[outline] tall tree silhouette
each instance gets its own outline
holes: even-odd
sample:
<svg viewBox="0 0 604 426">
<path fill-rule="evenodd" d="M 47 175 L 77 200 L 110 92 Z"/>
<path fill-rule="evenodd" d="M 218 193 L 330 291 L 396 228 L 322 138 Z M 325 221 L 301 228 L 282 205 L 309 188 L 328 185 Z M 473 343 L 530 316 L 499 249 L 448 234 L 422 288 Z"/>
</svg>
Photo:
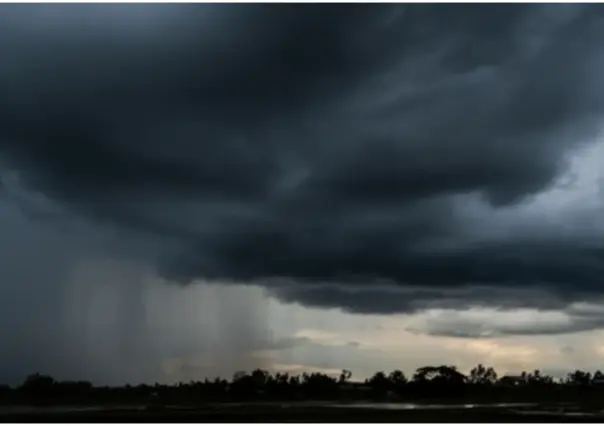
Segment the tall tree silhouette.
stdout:
<svg viewBox="0 0 604 426">
<path fill-rule="evenodd" d="M 496 371 L 491 367 L 486 367 L 481 364 L 479 364 L 471 370 L 468 379 L 469 383 L 481 385 L 493 384 L 497 382 L 498 377 Z"/>
<path fill-rule="evenodd" d="M 505 376 L 499 379 L 494 368 L 478 364 L 465 376 L 452 365 L 428 366 L 418 368 L 409 381 L 401 370 L 395 370 L 387 374 L 381 370 L 361 383 L 351 381 L 352 373 L 345 369 L 336 377 L 319 372 L 291 375 L 287 373 L 272 373 L 261 368 L 248 373 L 242 371 L 234 374 L 231 381 L 219 378 L 173 385 L 127 385 L 120 387 L 95 387 L 91 383 L 82 381 L 57 381 L 50 376 L 36 373 L 30 376 L 16 389 L 0 385 L 0 403 L 25 404 L 32 403 L 69 404 L 106 402 L 111 403 L 146 403 L 152 405 L 212 402 L 290 400 L 336 400 L 340 399 L 359 400 L 370 398 L 377 400 L 407 401 L 416 398 L 483 400 L 560 399 L 593 396 L 596 400 L 602 398 L 604 390 L 601 386 L 604 375 L 599 370 L 594 373 L 578 370 L 568 374 L 565 380 L 557 381 L 538 369 L 515 376 Z"/>
</svg>

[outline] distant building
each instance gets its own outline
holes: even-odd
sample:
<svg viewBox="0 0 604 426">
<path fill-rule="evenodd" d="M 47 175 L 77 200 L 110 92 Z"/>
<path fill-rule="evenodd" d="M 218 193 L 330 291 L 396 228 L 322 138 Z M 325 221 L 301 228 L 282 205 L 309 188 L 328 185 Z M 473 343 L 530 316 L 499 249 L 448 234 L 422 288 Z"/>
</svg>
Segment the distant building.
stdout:
<svg viewBox="0 0 604 426">
<path fill-rule="evenodd" d="M 604 377 L 594 377 L 591 382 L 592 385 L 603 386 L 604 384 Z"/>
<path fill-rule="evenodd" d="M 501 377 L 497 383 L 503 386 L 516 386 L 524 384 L 526 381 L 525 377 L 518 375 L 508 375 Z"/>
</svg>

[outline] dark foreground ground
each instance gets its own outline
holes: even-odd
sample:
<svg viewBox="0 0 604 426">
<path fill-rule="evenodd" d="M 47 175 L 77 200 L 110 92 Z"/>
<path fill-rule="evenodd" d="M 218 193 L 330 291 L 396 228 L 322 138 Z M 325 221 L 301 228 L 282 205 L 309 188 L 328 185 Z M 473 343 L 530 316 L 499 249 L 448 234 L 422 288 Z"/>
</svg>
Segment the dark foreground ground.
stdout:
<svg viewBox="0 0 604 426">
<path fill-rule="evenodd" d="M 293 422 L 297 423 L 326 422 L 447 422 L 455 423 L 466 422 L 595 422 L 600 423 L 604 421 L 604 416 L 593 412 L 589 413 L 571 409 L 563 409 L 552 407 L 489 407 L 467 408 L 462 407 L 448 408 L 439 407 L 435 408 L 424 407 L 411 409 L 398 409 L 386 406 L 369 408 L 365 407 L 340 406 L 282 405 L 221 404 L 219 405 L 194 408 L 138 408 L 106 409 L 52 410 L 24 409 L 0 412 L 0 422 L 100 422 L 104 423 L 117 422 L 167 422 L 171 423 L 186 422 Z"/>
</svg>

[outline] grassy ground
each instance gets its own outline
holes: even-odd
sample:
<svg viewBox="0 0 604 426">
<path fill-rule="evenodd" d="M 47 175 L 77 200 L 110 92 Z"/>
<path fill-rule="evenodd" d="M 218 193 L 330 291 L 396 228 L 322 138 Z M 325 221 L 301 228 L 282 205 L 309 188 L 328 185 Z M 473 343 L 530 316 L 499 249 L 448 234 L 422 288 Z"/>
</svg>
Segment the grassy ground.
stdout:
<svg viewBox="0 0 604 426">
<path fill-rule="evenodd" d="M 0 414 L 0 422 L 100 422 L 104 423 L 117 422 L 270 422 L 414 422 L 505 422 L 511 423 L 524 422 L 601 422 L 604 418 L 581 416 L 564 417 L 553 413 L 547 414 L 523 415 L 507 409 L 484 408 L 480 409 L 430 410 L 426 409 L 406 410 L 393 410 L 338 407 L 252 406 L 220 406 L 192 409 L 177 409 L 109 410 L 85 412 L 6 414 Z"/>
</svg>

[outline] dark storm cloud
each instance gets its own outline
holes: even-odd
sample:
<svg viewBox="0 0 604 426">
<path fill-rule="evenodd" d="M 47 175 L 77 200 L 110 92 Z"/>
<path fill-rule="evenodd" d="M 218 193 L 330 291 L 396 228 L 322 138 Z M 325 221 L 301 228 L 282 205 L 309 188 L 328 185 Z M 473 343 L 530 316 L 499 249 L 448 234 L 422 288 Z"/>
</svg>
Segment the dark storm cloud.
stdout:
<svg viewBox="0 0 604 426">
<path fill-rule="evenodd" d="M 408 328 L 412 333 L 422 333 L 437 336 L 443 336 L 465 338 L 487 338 L 524 335 L 529 336 L 566 334 L 594 330 L 601 330 L 604 326 L 602 305 L 582 303 L 574 303 L 564 309 L 543 309 L 531 312 L 518 310 L 518 306 L 514 306 L 514 309 L 491 311 L 477 315 L 453 310 L 443 310 L 419 323 Z M 573 351 L 572 347 L 565 346 L 560 351 L 570 355 Z"/>
<path fill-rule="evenodd" d="M 448 309 L 461 310 L 477 306 L 491 306 L 503 309 L 540 307 L 541 309 L 560 310 L 565 308 L 569 302 L 557 294 L 538 288 L 509 288 L 492 286 L 480 287 L 474 286 L 456 287 L 451 285 L 427 289 L 422 286 L 398 286 L 394 284 L 352 285 L 333 285 L 319 284 L 299 286 L 293 284 L 269 285 L 269 293 L 284 301 L 300 303 L 304 305 L 322 308 L 340 308 L 351 313 L 376 314 L 416 313 L 428 309 Z"/>
<path fill-rule="evenodd" d="M 433 241 L 462 240 L 471 227 L 454 206 L 466 194 L 479 194 L 496 209 L 514 204 L 551 186 L 565 167 L 566 154 L 594 138 L 604 106 L 604 87 L 599 78 L 604 67 L 599 41 L 604 32 L 604 11 L 600 6 L 550 5 L 59 5 L 3 5 L 1 14 L 0 155 L 25 185 L 85 217 L 176 242 L 175 256 L 153 256 L 153 263 L 167 277 L 187 282 L 195 278 L 262 282 L 271 278 L 285 278 L 300 287 L 269 289 L 281 298 L 366 312 L 410 310 L 425 298 L 440 298 L 440 289 L 472 285 L 519 288 L 538 285 L 568 299 L 587 292 L 598 292 L 598 276 L 604 268 L 602 248 L 577 238 L 534 242 L 531 235 L 509 236 L 512 241 L 442 249 Z M 410 302 L 378 297 L 356 297 L 334 287 L 334 283 L 371 283 L 381 279 L 400 285 L 421 287 L 427 296 Z"/>
</svg>

